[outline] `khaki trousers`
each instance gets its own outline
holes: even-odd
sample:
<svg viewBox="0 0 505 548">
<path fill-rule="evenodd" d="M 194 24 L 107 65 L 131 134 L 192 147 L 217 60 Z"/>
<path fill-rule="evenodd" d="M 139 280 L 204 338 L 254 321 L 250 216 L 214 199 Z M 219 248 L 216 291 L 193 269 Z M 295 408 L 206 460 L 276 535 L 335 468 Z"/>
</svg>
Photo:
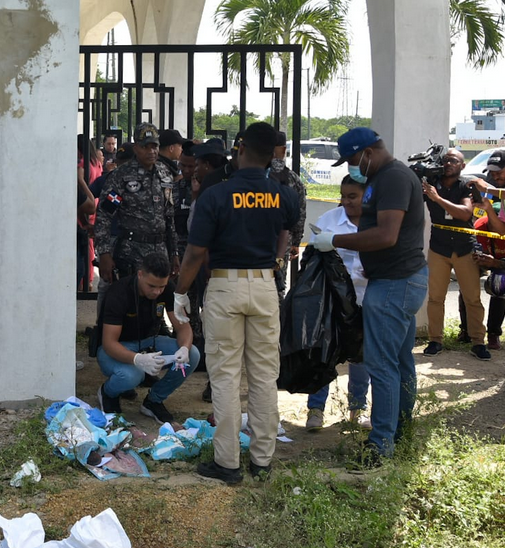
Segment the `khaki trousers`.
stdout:
<svg viewBox="0 0 505 548">
<path fill-rule="evenodd" d="M 427 308 L 428 318 L 428 329 L 430 341 L 442 343 L 445 311 L 445 300 L 450 280 L 451 267 L 455 271 L 460 289 L 467 311 L 468 333 L 474 345 L 483 344 L 486 330 L 483 322 L 484 318 L 484 308 L 481 301 L 480 272 L 479 268 L 473 260 L 472 253 L 459 257 L 454 252 L 450 258 L 429 250 L 428 256 L 429 276 L 429 295 Z"/>
<path fill-rule="evenodd" d="M 251 269 L 248 277 L 237 277 L 237 270 L 228 270 L 228 277 L 211 278 L 205 294 L 203 312 L 206 360 L 207 369 L 212 387 L 213 408 L 217 426 L 214 438 L 214 462 L 224 467 L 234 469 L 240 466 L 239 434 L 241 422 L 240 385 L 242 364 L 245 365 L 248 384 L 248 415 L 251 432 L 250 450 L 251 460 L 260 467 L 269 465 L 274 453 L 279 419 L 277 404 L 277 380 L 279 373 L 279 342 L 280 328 L 278 298 L 272 270 L 263 269 L 260 277 L 253 277 Z"/>
</svg>

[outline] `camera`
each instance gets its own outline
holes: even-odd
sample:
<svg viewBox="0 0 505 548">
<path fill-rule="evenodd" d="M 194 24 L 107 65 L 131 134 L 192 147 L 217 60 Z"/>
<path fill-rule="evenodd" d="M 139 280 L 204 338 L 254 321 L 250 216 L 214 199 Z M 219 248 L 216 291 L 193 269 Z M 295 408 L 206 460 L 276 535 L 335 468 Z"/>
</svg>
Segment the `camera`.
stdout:
<svg viewBox="0 0 505 548">
<path fill-rule="evenodd" d="M 409 166 L 422 182 L 424 180 L 430 184 L 434 185 L 442 177 L 444 170 L 442 159 L 446 152 L 444 145 L 432 144 L 426 151 L 408 156 L 408 162 L 416 162 Z"/>
</svg>

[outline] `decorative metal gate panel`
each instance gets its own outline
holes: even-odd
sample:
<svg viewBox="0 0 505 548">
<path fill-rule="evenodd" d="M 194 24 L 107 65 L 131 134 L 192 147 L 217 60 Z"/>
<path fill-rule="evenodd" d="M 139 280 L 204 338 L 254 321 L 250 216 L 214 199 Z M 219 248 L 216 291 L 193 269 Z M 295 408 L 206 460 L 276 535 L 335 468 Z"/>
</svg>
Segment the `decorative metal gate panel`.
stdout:
<svg viewBox="0 0 505 548">
<path fill-rule="evenodd" d="M 302 50 L 301 45 L 149 45 L 133 46 L 80 46 L 84 76 L 80 84 L 79 113 L 85 147 L 84 155 L 88 160 L 84 162 L 85 178 L 89 181 L 89 162 L 88 138 L 95 139 L 98 145 L 104 133 L 115 133 L 120 144 L 124 135 L 131 142 L 134 127 L 144 121 L 154 123 L 160 130 L 174 127 L 175 112 L 178 87 L 185 89 L 186 123 L 187 131 L 185 137 L 194 138 L 195 90 L 197 86 L 206 87 L 206 135 L 219 135 L 228 143 L 227 129 L 212 126 L 213 100 L 216 95 L 229 92 L 229 55 L 240 55 L 240 71 L 237 78 L 239 90 L 239 107 L 240 131 L 246 128 L 247 106 L 250 86 L 255 78 L 259 79 L 259 93 L 270 94 L 272 101 L 272 121 L 275 128 L 279 129 L 281 88 L 274 85 L 268 86 L 265 82 L 268 77 L 266 67 L 267 54 L 291 54 L 292 82 L 290 93 L 292 124 L 292 169 L 299 173 L 300 153 Z M 208 87 L 195 74 L 195 55 L 207 53 L 221 54 L 222 79 L 221 86 Z M 162 66 L 169 54 L 178 54 L 186 57 L 186 80 L 183 86 L 169 85 L 161 78 Z M 116 81 L 96 81 L 96 73 L 92 73 L 96 59 L 99 54 L 115 55 L 117 60 Z M 112 129 L 114 117 L 127 110 L 127 127 Z M 128 54 L 134 58 L 134 79 L 125 77 L 125 58 Z M 259 71 L 254 73 L 247 67 L 247 59 L 250 54 L 259 56 Z M 88 283 L 83 283 L 83 292 L 78 294 L 78 299 L 96 299 L 96 293 L 88 292 Z M 152 78 L 145 75 L 146 58 L 152 71 Z M 89 261 L 85 260 L 85 281 L 89 278 Z M 180 76 L 170 78 L 180 83 Z"/>
</svg>

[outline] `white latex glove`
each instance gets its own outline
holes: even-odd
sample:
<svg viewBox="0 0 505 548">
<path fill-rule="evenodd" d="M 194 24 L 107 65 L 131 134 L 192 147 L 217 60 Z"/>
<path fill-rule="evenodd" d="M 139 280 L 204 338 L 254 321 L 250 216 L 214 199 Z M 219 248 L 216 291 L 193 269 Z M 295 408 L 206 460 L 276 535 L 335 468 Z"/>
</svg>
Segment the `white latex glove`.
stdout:
<svg viewBox="0 0 505 548">
<path fill-rule="evenodd" d="M 160 371 L 165 364 L 164 359 L 160 357 L 163 352 L 159 351 L 155 353 L 137 353 L 134 358 L 134 365 L 149 375 L 156 376 Z"/>
<path fill-rule="evenodd" d="M 189 351 L 187 347 L 183 346 L 181 346 L 178 351 L 174 354 L 175 360 L 176 358 L 176 363 L 181 364 L 185 364 L 189 363 Z"/>
<path fill-rule="evenodd" d="M 186 313 L 188 314 L 191 312 L 191 308 L 189 298 L 186 293 L 182 294 L 174 293 L 174 314 L 176 318 L 179 322 L 183 324 L 189 322 L 189 319 Z"/>
<path fill-rule="evenodd" d="M 316 249 L 322 252 L 326 252 L 331 251 L 335 249 L 332 242 L 334 234 L 333 232 L 321 232 L 321 233 L 313 236 L 312 243 Z"/>
</svg>

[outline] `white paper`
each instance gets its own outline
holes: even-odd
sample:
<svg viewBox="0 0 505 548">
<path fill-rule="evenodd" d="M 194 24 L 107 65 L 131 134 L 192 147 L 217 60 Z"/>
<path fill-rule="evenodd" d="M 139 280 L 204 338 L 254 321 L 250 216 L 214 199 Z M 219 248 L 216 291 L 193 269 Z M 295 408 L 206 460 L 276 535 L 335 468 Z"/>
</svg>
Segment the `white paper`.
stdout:
<svg viewBox="0 0 505 548">
<path fill-rule="evenodd" d="M 286 443 L 293 442 L 293 440 L 285 436 L 280 436 L 276 438 L 278 439 L 276 440 Z"/>
<path fill-rule="evenodd" d="M 22 479 L 27 476 L 33 482 L 39 482 L 41 479 L 41 475 L 39 470 L 36 464 L 31 459 L 22 464 L 20 471 L 15 473 L 10 482 L 11 487 L 20 487 L 22 484 Z"/>
</svg>

